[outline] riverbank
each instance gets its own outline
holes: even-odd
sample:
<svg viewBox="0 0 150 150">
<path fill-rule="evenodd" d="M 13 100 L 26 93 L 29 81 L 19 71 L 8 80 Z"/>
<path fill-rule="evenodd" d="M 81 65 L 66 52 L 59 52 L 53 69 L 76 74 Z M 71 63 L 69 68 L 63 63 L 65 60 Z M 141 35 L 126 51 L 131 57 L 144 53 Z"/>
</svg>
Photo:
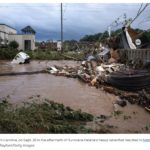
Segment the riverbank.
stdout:
<svg viewBox="0 0 150 150">
<path fill-rule="evenodd" d="M 36 60 L 83 60 L 84 54 L 81 52 L 68 51 L 66 52 L 61 53 L 57 51 L 45 50 L 33 50 L 35 51 L 28 50 L 23 51 L 28 54 L 31 58 L 31 59 Z M 3 60 L 11 60 L 15 57 L 18 52 L 18 50 L 12 49 L 0 49 L 0 59 Z"/>
<path fill-rule="evenodd" d="M 39 95 L 35 97 L 32 97 L 32 99 L 30 103 L 25 102 L 20 106 L 16 107 L 7 101 L 7 97 L 0 100 L 0 133 L 84 133 L 95 132 L 90 129 L 85 127 L 87 121 L 88 122 L 93 121 L 93 115 L 83 112 L 80 111 L 82 110 L 74 110 L 68 106 L 66 107 L 62 104 L 51 101 L 47 99 L 41 100 Z"/>
</svg>

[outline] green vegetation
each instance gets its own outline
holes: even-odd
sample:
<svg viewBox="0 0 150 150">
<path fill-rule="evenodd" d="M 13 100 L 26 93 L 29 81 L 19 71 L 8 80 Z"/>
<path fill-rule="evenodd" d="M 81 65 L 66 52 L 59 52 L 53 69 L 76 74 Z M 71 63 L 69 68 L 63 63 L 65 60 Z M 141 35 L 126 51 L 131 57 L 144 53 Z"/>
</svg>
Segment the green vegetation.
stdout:
<svg viewBox="0 0 150 150">
<path fill-rule="evenodd" d="M 36 104 L 38 103 L 26 103 L 22 106 L 17 108 L 13 106 L 4 99 L 0 104 L 0 132 L 3 133 L 86 133 L 91 132 L 93 131 L 89 129 L 84 127 L 87 121 L 92 121 L 94 117 L 90 114 L 84 112 L 72 110 L 70 107 L 66 107 L 62 104 L 54 103 L 56 102 L 46 100 L 42 103 Z"/>
<path fill-rule="evenodd" d="M 30 51 L 32 50 L 27 50 L 23 52 L 27 53 L 31 58 L 31 59 L 44 60 L 70 60 L 74 58 L 77 60 L 82 60 L 84 55 L 82 52 L 80 53 L 72 51 L 64 52 L 63 51 L 63 56 L 60 52 L 48 50 L 38 50 Z M 13 59 L 15 56 L 19 51 L 14 49 L 6 48 L 1 48 L 0 51 L 0 59 Z M 67 56 L 69 57 L 64 57 Z"/>
<path fill-rule="evenodd" d="M 79 53 L 72 51 L 65 52 L 61 53 L 56 51 L 44 50 L 46 51 L 39 50 L 35 50 L 37 51 L 25 51 L 31 58 L 31 59 L 46 60 L 64 60 L 62 59 L 66 60 L 74 58 L 78 60 L 82 60 L 83 58 L 83 53 Z M 67 56 L 69 57 L 64 57 Z"/>
<path fill-rule="evenodd" d="M 18 52 L 19 51 L 15 49 L 5 48 L 1 48 L 0 51 L 0 59 L 9 59 L 7 60 L 12 59 L 16 56 L 16 55 Z"/>
<path fill-rule="evenodd" d="M 141 38 L 142 43 L 145 43 L 150 42 L 150 31 L 148 32 L 144 32 Z"/>
<path fill-rule="evenodd" d="M 106 39 L 107 37 L 108 39 L 108 32 L 106 31 L 102 33 L 98 33 L 91 35 L 86 35 L 82 38 L 79 40 L 82 41 L 95 42 Z M 135 29 L 135 31 L 139 32 L 137 33 L 142 33 L 143 32 L 139 38 L 141 39 L 142 43 L 146 43 L 150 41 L 150 30 L 149 32 L 144 30 L 139 29 Z M 121 33 L 121 29 L 116 29 L 118 30 L 112 31 L 111 36 L 113 37 L 119 35 Z"/>
<path fill-rule="evenodd" d="M 20 46 L 19 45 L 16 41 L 12 41 L 9 43 L 9 47 L 13 49 L 16 49 Z"/>
<path fill-rule="evenodd" d="M 92 42 L 96 42 L 102 40 L 103 40 L 109 37 L 108 32 L 106 31 L 102 33 L 98 33 L 91 35 L 86 35 L 82 38 L 80 40 L 81 42 L 85 41 Z M 121 29 L 119 29 L 115 31 L 112 31 L 111 35 L 114 36 L 118 35 L 120 33 Z"/>
<path fill-rule="evenodd" d="M 95 42 L 99 41 L 100 36 L 101 37 L 103 33 L 96 33 L 98 34 L 90 35 L 86 35 L 82 38 L 80 40 L 82 43 L 84 41 Z"/>
<path fill-rule="evenodd" d="M 0 133 L 87 133 L 92 132 L 92 130 L 85 127 L 86 123 L 86 122 L 93 121 L 93 115 L 83 112 L 79 111 L 81 110 L 75 111 L 69 107 L 66 107 L 62 104 L 56 103 L 52 101 L 50 101 L 46 99 L 42 102 L 35 103 L 34 101 L 31 103 L 24 103 L 24 105 L 23 106 L 15 107 L 8 103 L 7 99 L 4 98 L 3 101 L 1 98 L 0 107 Z"/>
<path fill-rule="evenodd" d="M 19 107 L 15 106 L 8 102 L 10 98 L 9 94 L 6 98 L 1 98 L 0 101 L 0 133 L 111 133 L 111 129 L 116 127 L 111 125 L 105 124 L 97 124 L 96 128 L 90 125 L 94 123 L 95 119 L 95 117 L 91 114 L 84 112 L 80 110 L 74 110 L 71 108 L 67 106 L 67 107 L 62 104 L 42 98 L 41 97 L 40 95 L 37 95 L 29 97 L 30 102 L 25 102 L 18 106 Z M 100 115 L 100 117 L 105 118 L 104 115 Z M 88 125 L 87 122 L 91 122 Z"/>
</svg>

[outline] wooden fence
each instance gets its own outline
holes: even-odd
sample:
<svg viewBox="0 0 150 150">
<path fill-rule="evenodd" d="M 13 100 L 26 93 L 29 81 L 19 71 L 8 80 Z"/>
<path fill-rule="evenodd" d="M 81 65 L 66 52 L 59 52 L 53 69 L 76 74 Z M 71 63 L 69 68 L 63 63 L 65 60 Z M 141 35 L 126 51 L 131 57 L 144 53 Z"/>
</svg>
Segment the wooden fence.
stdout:
<svg viewBox="0 0 150 150">
<path fill-rule="evenodd" d="M 135 62 L 135 63 L 140 61 L 141 62 L 144 64 L 150 62 L 150 49 L 120 49 L 119 51 L 121 59 L 124 59 L 122 60 L 126 59 L 127 62 L 131 61 Z"/>
</svg>

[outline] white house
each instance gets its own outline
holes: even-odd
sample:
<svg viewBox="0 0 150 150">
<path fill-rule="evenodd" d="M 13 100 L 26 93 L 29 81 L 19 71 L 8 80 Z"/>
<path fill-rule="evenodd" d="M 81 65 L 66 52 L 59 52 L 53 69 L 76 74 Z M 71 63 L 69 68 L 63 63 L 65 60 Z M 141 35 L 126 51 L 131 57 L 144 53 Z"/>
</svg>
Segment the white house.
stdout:
<svg viewBox="0 0 150 150">
<path fill-rule="evenodd" d="M 21 50 L 26 50 L 26 49 L 30 50 L 34 50 L 35 48 L 35 34 L 36 32 L 29 26 L 28 26 L 23 29 L 22 30 L 22 34 L 17 34 L 17 33 L 16 29 L 13 28 L 5 24 L 0 24 L 0 45 L 7 45 L 10 43 L 8 42 L 15 41 L 19 44 L 19 45 L 18 49 Z"/>
</svg>

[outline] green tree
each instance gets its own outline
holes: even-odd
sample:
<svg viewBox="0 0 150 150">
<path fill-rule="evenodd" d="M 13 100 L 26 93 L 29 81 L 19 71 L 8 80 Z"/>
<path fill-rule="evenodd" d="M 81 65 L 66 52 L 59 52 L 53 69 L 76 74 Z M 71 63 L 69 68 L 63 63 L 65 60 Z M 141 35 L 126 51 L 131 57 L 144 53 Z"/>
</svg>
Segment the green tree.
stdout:
<svg viewBox="0 0 150 150">
<path fill-rule="evenodd" d="M 80 39 L 81 43 L 82 41 L 91 42 L 95 42 L 99 40 L 99 39 L 102 35 L 102 33 L 96 33 L 98 34 L 90 35 L 86 35 L 82 38 Z"/>
<path fill-rule="evenodd" d="M 19 45 L 16 41 L 12 41 L 9 43 L 9 47 L 13 49 L 16 49 L 20 46 Z"/>
<path fill-rule="evenodd" d="M 141 38 L 142 43 L 146 43 L 150 42 L 150 31 L 148 32 L 144 32 L 141 37 L 140 40 Z"/>
</svg>

